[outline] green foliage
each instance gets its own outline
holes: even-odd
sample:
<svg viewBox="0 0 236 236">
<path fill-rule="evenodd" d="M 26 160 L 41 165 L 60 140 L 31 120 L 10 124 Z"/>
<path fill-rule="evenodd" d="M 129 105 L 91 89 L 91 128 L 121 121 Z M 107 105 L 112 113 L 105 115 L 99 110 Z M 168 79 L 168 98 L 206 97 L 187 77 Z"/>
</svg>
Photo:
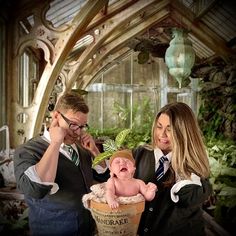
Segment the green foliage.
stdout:
<svg viewBox="0 0 236 236">
<path fill-rule="evenodd" d="M 214 217 L 219 223 L 227 228 L 233 228 L 233 226 L 236 221 L 236 214 L 230 215 L 234 211 L 235 213 L 236 205 L 236 173 L 235 169 L 236 165 L 236 144 L 232 140 L 222 139 L 212 139 L 212 138 L 208 140 L 207 145 L 209 156 L 211 173 L 210 180 L 212 184 L 214 193 L 216 197 L 216 201 L 214 213 Z"/>
<path fill-rule="evenodd" d="M 115 141 L 110 139 L 108 139 L 104 141 L 103 145 L 104 151 L 111 152 L 113 152 L 117 150 L 118 149 L 117 145 Z"/>
<path fill-rule="evenodd" d="M 134 104 L 132 108 L 133 108 L 132 113 L 132 129 L 112 128 L 106 129 L 103 131 L 101 131 L 91 128 L 90 131 L 94 138 L 103 142 L 103 148 L 105 152 L 99 155 L 95 158 L 93 162 L 93 166 L 106 159 L 110 157 L 112 153 L 122 147 L 122 146 L 131 149 L 145 143 L 150 143 L 150 135 L 152 124 L 154 117 L 153 109 L 151 107 L 149 98 L 143 98 L 142 103 Z M 113 108 L 114 108 L 113 113 L 119 116 L 119 120 L 117 125 L 118 127 L 129 126 L 129 119 L 131 112 L 131 107 L 124 107 L 115 101 Z"/>
<path fill-rule="evenodd" d="M 99 155 L 94 158 L 93 163 L 93 167 L 102 161 L 110 157 L 113 153 L 121 148 L 127 135 L 129 134 L 131 130 L 129 129 L 125 129 L 118 133 L 115 139 L 115 141 L 111 139 L 109 139 L 105 140 L 103 144 L 104 152 L 99 154 Z"/>
<path fill-rule="evenodd" d="M 128 148 L 132 149 L 132 148 L 136 147 L 145 143 L 150 143 L 151 141 L 151 131 L 152 125 L 154 118 L 154 113 L 153 108 L 150 103 L 150 98 L 144 97 L 141 103 L 133 104 L 132 117 L 132 128 L 130 133 L 126 138 L 124 141 L 124 145 Z M 115 110 L 115 113 L 119 113 L 123 120 L 123 122 L 127 122 L 127 120 L 131 112 L 131 108 L 129 107 L 125 108 L 120 105 L 116 102 L 114 106 Z"/>
<path fill-rule="evenodd" d="M 115 139 L 115 142 L 117 146 L 117 149 L 119 149 L 124 142 L 126 137 L 127 137 L 127 136 L 131 131 L 130 129 L 126 129 L 124 130 L 119 133 L 118 134 Z"/>
<path fill-rule="evenodd" d="M 112 139 L 114 140 L 119 132 L 123 131 L 122 130 L 121 128 L 107 128 L 103 130 L 96 129 L 92 127 L 90 127 L 89 132 L 95 139 L 101 140 L 103 141 L 107 139 L 108 138 Z"/>
<path fill-rule="evenodd" d="M 143 102 L 138 102 L 135 104 L 133 104 L 132 109 L 130 106 L 124 107 L 120 104 L 116 102 L 114 103 L 113 108 L 113 113 L 114 115 L 118 115 L 119 119 L 117 126 L 120 127 L 125 127 L 130 126 L 129 120 L 131 113 L 131 108 L 132 110 L 132 128 L 133 130 L 137 130 L 141 133 L 145 133 L 147 130 L 149 133 L 154 117 L 154 110 L 150 102 L 150 98 L 144 97 L 143 96 L 142 101 Z"/>
<path fill-rule="evenodd" d="M 151 131 L 149 127 L 149 130 L 146 131 L 142 133 L 136 129 L 132 129 L 130 134 L 126 138 L 124 142 L 124 146 L 125 146 L 130 149 L 132 149 L 140 145 L 147 144 L 149 144 L 151 141 Z"/>
<path fill-rule="evenodd" d="M 201 129 L 205 137 L 218 138 L 228 138 L 236 141 L 236 107 L 235 103 L 236 95 L 236 85 L 235 81 L 236 71 L 235 65 L 225 65 L 221 64 L 223 65 L 212 66 L 210 70 L 208 70 L 208 74 L 205 74 L 201 85 L 202 88 L 200 92 L 201 98 L 201 105 L 199 111 L 199 120 Z"/>
<path fill-rule="evenodd" d="M 220 132 L 222 124 L 223 124 L 223 118 L 221 114 L 219 113 L 218 108 L 215 104 L 211 103 L 207 103 L 207 104 L 202 103 L 199 109 L 199 121 L 202 131 L 204 135 L 210 137 L 215 138 L 219 137 L 220 138 L 224 137 L 222 132 Z"/>
<path fill-rule="evenodd" d="M 1 235 L 7 235 L 16 236 L 20 235 L 24 236 L 25 235 L 29 235 L 28 220 L 28 209 L 24 202 L 23 201 L 13 200 L 8 201 L 4 200 L 0 202 L 0 229 Z"/>
<path fill-rule="evenodd" d="M 236 108 L 235 101 L 236 97 L 235 68 L 234 64 L 216 63 L 214 66 L 206 65 L 206 72 L 204 75 L 201 86 L 202 88 L 200 92 L 201 98 L 201 105 L 199 111 L 199 122 L 202 132 L 207 140 L 207 146 L 209 154 L 211 173 L 211 180 L 216 199 L 214 218 L 221 224 L 231 231 L 236 222 L 236 173 L 235 169 L 236 165 L 236 146 L 235 142 L 236 138 Z"/>
<path fill-rule="evenodd" d="M 113 151 L 106 151 L 99 154 L 99 155 L 94 158 L 92 166 L 94 167 L 95 166 L 101 162 L 109 158 L 113 153 Z"/>
</svg>

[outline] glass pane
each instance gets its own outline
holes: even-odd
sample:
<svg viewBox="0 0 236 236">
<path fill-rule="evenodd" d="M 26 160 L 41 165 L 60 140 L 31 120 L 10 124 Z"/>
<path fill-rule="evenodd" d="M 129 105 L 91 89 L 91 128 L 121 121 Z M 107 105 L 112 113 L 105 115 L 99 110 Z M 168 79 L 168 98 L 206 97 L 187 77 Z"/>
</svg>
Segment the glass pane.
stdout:
<svg viewBox="0 0 236 236">
<path fill-rule="evenodd" d="M 35 92 L 37 88 L 39 75 L 38 61 L 30 50 L 26 50 L 20 57 L 19 62 L 19 71 L 18 92 L 18 103 L 24 107 L 28 107 L 31 103 L 33 100 Z"/>
<path fill-rule="evenodd" d="M 190 93 L 181 93 L 177 94 L 177 100 L 178 102 L 182 102 L 185 103 L 191 107 L 191 97 L 192 97 Z"/>
<path fill-rule="evenodd" d="M 126 128 L 143 126 L 148 125 L 152 122 L 155 113 L 158 108 L 159 92 L 157 88 L 159 84 L 158 62 L 152 61 L 149 64 L 141 65 L 137 63 L 137 52 L 133 55 L 131 54 L 116 65 L 104 73 L 92 84 L 87 88 L 88 92 L 87 100 L 92 111 L 89 115 L 89 123 L 91 127 L 103 129 L 118 127 L 122 129 Z"/>
<path fill-rule="evenodd" d="M 24 52 L 21 56 L 20 59 L 20 67 L 19 65 L 20 72 L 19 83 L 18 92 L 19 98 L 18 96 L 19 104 L 21 105 L 25 107 L 26 107 L 30 104 L 28 104 L 28 99 L 29 93 L 28 95 L 29 79 L 29 58 L 28 54 Z"/>
<path fill-rule="evenodd" d="M 20 123 L 26 123 L 29 117 L 28 116 L 26 113 L 19 113 L 17 116 L 17 121 Z"/>
</svg>

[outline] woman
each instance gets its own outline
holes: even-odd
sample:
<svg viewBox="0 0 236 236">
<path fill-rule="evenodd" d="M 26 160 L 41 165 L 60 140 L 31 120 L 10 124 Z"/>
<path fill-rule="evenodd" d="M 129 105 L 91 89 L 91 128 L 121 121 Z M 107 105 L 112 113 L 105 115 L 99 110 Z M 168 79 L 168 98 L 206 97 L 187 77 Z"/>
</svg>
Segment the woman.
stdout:
<svg viewBox="0 0 236 236">
<path fill-rule="evenodd" d="M 145 183 L 152 182 L 157 185 L 158 190 L 154 199 L 150 202 L 146 202 L 145 210 L 142 216 L 139 228 L 139 235 L 159 235 L 163 236 L 168 235 L 185 235 L 198 236 L 205 235 L 201 207 L 203 202 L 208 198 L 211 193 L 211 187 L 207 179 L 209 175 L 209 161 L 196 118 L 190 107 L 184 103 L 177 102 L 166 105 L 162 108 L 157 115 L 154 121 L 152 131 L 152 147 L 141 146 L 132 151 L 136 161 L 136 172 L 134 176 L 136 178 L 142 179 Z"/>
</svg>

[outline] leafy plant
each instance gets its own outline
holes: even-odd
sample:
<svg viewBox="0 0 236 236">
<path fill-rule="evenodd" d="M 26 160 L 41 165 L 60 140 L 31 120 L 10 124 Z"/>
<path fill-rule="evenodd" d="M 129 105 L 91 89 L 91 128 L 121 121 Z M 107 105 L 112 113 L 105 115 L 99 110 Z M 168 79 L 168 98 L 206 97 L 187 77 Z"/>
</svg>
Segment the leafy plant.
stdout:
<svg viewBox="0 0 236 236">
<path fill-rule="evenodd" d="M 213 207 L 215 212 L 213 212 L 215 220 L 229 230 L 232 231 L 236 221 L 236 217 L 235 213 L 236 207 L 236 173 L 235 169 L 236 163 L 236 145 L 233 141 L 225 139 L 208 139 L 207 146 L 209 155 L 210 167 L 211 171 L 210 180 L 211 181 L 216 201 Z"/>
<path fill-rule="evenodd" d="M 130 133 L 131 129 L 125 129 L 118 133 L 115 139 L 116 140 L 109 139 L 105 140 L 103 144 L 104 152 L 100 153 L 93 161 L 93 167 L 102 161 L 110 157 L 113 153 L 121 148 L 127 135 Z"/>
<path fill-rule="evenodd" d="M 236 82 L 235 84 L 236 69 L 235 65 L 225 65 L 224 63 L 214 66 L 205 66 L 211 69 L 205 74 L 203 80 L 201 84 L 201 89 L 200 93 L 201 97 L 201 105 L 199 111 L 199 122 L 203 133 L 205 137 L 220 138 L 228 138 L 236 141 L 236 107 L 235 103 L 236 97 Z"/>
<path fill-rule="evenodd" d="M 154 110 L 152 105 L 151 104 L 150 98 L 146 97 L 143 97 L 141 102 L 138 102 L 134 103 L 132 107 L 129 106 L 125 107 L 120 104 L 116 102 L 114 103 L 113 108 L 113 113 L 119 117 L 117 126 L 120 127 L 126 127 L 131 125 L 130 122 L 130 117 L 132 112 L 132 130 L 136 133 L 140 132 L 142 134 L 150 131 L 151 127 L 154 117 Z"/>
<path fill-rule="evenodd" d="M 197 77 L 204 77 L 201 86 L 202 88 L 200 92 L 201 98 L 201 105 L 199 111 L 199 123 L 202 131 L 207 141 L 207 146 L 209 154 L 211 174 L 210 179 L 213 187 L 215 199 L 213 206 L 214 210 L 213 214 L 216 221 L 230 231 L 235 232 L 236 215 L 236 173 L 235 169 L 236 165 L 236 146 L 235 142 L 236 138 L 236 107 L 235 103 L 236 95 L 236 82 L 235 84 L 236 69 L 234 64 L 226 64 L 223 62 L 218 61 L 215 65 L 206 65 L 197 72 L 194 72 L 199 75 Z M 202 76 L 200 71 L 204 69 L 206 73 Z"/>
</svg>

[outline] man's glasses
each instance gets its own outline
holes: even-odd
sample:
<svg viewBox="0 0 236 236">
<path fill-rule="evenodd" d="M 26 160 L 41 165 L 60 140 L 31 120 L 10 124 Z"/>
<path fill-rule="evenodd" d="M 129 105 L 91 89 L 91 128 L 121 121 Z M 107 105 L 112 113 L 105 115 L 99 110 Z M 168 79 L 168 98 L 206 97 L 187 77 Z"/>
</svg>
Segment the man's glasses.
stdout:
<svg viewBox="0 0 236 236">
<path fill-rule="evenodd" d="M 74 123 L 66 117 L 60 112 L 58 111 L 62 117 L 69 126 L 69 128 L 75 132 L 76 131 L 79 129 L 82 131 L 86 132 L 89 128 L 89 125 L 87 124 L 83 125 L 79 125 Z"/>
</svg>

